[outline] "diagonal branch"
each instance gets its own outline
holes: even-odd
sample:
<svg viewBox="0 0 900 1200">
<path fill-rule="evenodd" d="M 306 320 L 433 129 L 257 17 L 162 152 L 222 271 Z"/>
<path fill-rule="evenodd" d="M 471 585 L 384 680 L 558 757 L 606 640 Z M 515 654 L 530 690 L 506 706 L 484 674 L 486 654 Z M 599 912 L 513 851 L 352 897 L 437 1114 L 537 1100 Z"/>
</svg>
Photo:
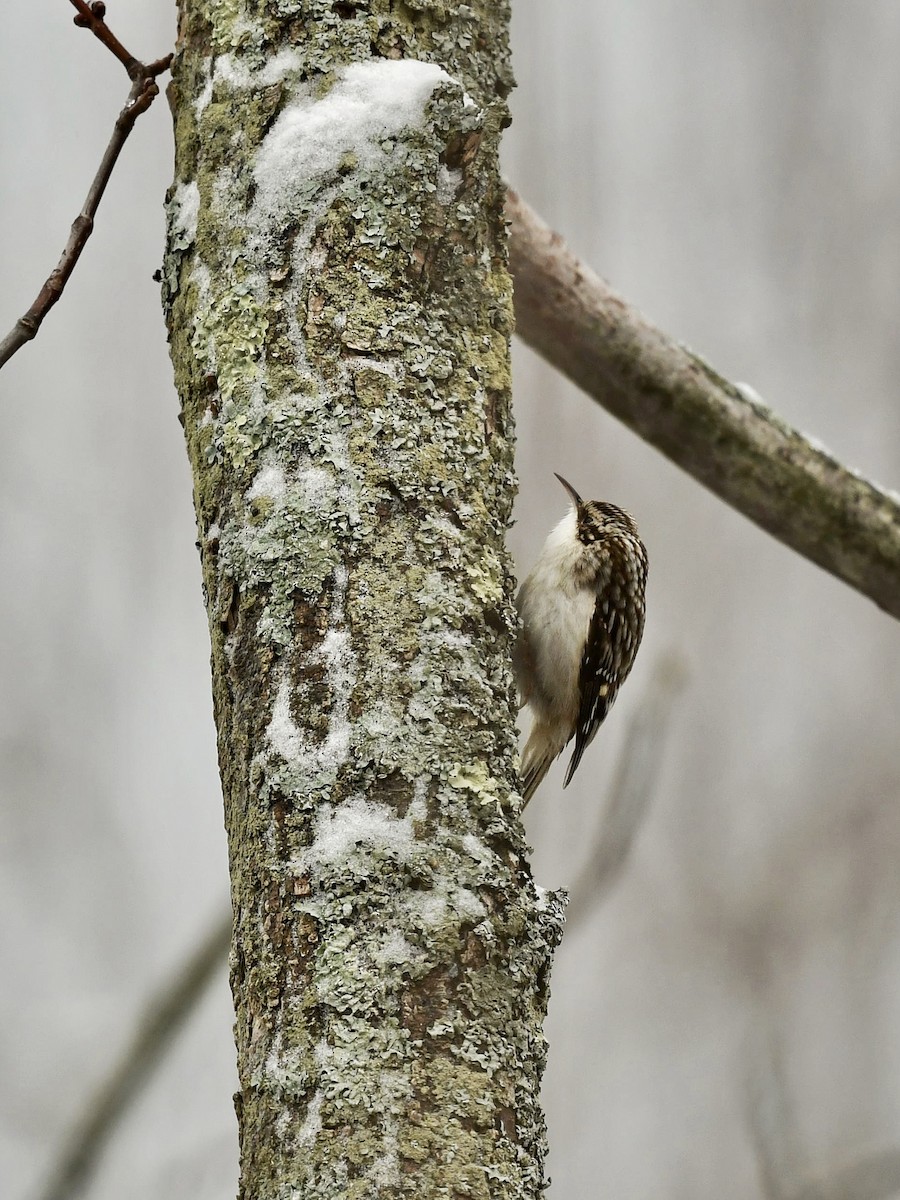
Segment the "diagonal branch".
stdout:
<svg viewBox="0 0 900 1200">
<path fill-rule="evenodd" d="M 512 190 L 506 205 L 511 227 L 510 257 L 515 286 L 517 330 L 527 343 L 618 418 L 724 500 L 781 541 L 874 600 L 883 610 L 900 619 L 900 497 L 858 476 L 781 419 L 746 388 L 741 389 L 718 375 L 706 362 L 650 324 L 573 253 Z"/>
<path fill-rule="evenodd" d="M 105 1147 L 191 1014 L 195 1010 L 217 972 L 224 968 L 231 936 L 231 913 L 210 928 L 175 975 L 150 1002 L 144 1012 L 130 1044 L 93 1096 L 87 1098 L 81 1119 L 61 1149 L 39 1194 L 39 1200 L 71 1200 L 83 1192 L 96 1170 Z"/>
<path fill-rule="evenodd" d="M 95 215 L 118 158 L 138 116 L 148 108 L 158 93 L 157 76 L 167 70 L 171 62 L 172 54 L 148 64 L 142 63 L 129 53 L 107 27 L 104 19 L 105 7 L 101 0 L 89 5 L 82 0 L 70 0 L 78 12 L 75 18 L 76 24 L 88 28 L 123 64 L 132 82 L 127 100 L 116 120 L 112 136 L 78 217 L 73 222 L 68 240 L 59 262 L 44 284 L 30 308 L 16 323 L 0 344 L 0 369 L 24 345 L 35 337 L 46 315 L 59 299 L 93 229 Z"/>
</svg>

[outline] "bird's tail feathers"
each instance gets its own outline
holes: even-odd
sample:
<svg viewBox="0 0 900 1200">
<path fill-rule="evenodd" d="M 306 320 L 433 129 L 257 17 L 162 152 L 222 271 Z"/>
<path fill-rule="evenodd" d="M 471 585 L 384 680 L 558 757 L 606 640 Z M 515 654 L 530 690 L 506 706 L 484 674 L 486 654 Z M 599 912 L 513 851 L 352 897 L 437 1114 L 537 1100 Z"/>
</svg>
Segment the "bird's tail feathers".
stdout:
<svg viewBox="0 0 900 1200">
<path fill-rule="evenodd" d="M 580 762 L 585 749 L 589 743 L 590 739 L 584 739 L 578 738 L 567 768 L 564 780 L 563 787 L 567 787 L 571 780 Z"/>
<path fill-rule="evenodd" d="M 559 755 L 565 744 L 564 734 L 561 739 L 558 730 L 551 725 L 535 722 L 523 751 L 520 772 L 522 785 L 523 809 L 527 805 L 547 773 L 554 759 Z"/>
</svg>

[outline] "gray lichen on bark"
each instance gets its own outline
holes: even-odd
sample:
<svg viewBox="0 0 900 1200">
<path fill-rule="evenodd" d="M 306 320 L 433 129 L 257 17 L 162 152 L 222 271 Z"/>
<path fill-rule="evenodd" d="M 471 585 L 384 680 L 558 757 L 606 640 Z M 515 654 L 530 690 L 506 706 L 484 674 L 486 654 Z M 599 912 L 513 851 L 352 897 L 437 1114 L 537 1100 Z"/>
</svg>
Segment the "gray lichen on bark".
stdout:
<svg viewBox="0 0 900 1200">
<path fill-rule="evenodd" d="M 518 817 L 513 687 L 509 666 L 512 578 L 504 541 L 514 487 L 509 369 L 511 306 L 497 150 L 508 88 L 507 5 L 488 2 L 243 3 L 238 0 L 182 0 L 171 99 L 176 129 L 176 181 L 170 193 L 164 299 L 191 463 L 212 645 L 213 683 L 235 915 L 232 979 L 236 1008 L 243 1197 L 530 1197 L 543 1189 L 544 1127 L 538 1101 L 549 963 L 561 929 L 561 900 L 533 887 Z"/>
</svg>

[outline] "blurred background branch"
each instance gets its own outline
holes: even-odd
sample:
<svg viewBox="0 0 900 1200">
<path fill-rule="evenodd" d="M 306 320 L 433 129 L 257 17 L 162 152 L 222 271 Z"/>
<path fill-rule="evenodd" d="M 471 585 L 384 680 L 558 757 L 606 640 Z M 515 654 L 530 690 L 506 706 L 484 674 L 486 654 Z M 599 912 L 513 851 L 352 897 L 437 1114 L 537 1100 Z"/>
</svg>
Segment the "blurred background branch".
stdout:
<svg viewBox="0 0 900 1200">
<path fill-rule="evenodd" d="M 598 825 L 596 839 L 588 853 L 583 869 L 571 886 L 566 918 L 567 933 L 579 927 L 603 900 L 624 869 L 651 803 L 660 773 L 674 702 L 686 683 L 687 669 L 680 658 L 670 654 L 657 662 L 644 696 L 630 718 L 614 775 Z"/>
<path fill-rule="evenodd" d="M 83 1114 L 47 1174 L 47 1182 L 39 1192 L 36 1200 L 72 1200 L 85 1190 L 98 1166 L 103 1150 L 148 1081 L 155 1067 L 163 1058 L 218 971 L 224 968 L 230 942 L 231 913 L 211 928 L 179 969 L 150 1002 L 139 1021 L 133 1039 L 106 1078 L 83 1105 Z"/>
</svg>

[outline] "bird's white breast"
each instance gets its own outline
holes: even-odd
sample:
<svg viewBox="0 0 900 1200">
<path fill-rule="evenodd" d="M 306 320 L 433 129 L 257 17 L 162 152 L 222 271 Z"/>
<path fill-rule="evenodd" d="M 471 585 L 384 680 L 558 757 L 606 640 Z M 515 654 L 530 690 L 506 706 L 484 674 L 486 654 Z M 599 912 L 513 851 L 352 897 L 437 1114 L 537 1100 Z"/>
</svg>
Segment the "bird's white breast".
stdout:
<svg viewBox="0 0 900 1200">
<path fill-rule="evenodd" d="M 584 552 L 577 536 L 575 511 L 571 510 L 549 534 L 533 570 L 521 587 L 518 605 L 527 644 L 530 679 L 519 683 L 539 719 L 546 721 L 574 721 L 578 706 L 578 684 L 581 659 L 596 598 L 595 587 L 583 585 L 578 565 Z"/>
</svg>

